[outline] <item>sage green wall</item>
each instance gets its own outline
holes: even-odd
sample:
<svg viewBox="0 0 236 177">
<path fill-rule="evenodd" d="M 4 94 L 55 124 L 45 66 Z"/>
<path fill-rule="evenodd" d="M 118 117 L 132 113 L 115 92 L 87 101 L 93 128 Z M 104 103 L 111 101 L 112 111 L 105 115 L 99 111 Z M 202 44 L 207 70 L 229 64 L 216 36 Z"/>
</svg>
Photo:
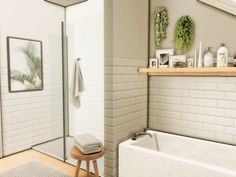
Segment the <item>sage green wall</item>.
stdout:
<svg viewBox="0 0 236 177">
<path fill-rule="evenodd" d="M 148 0 L 105 0 L 105 14 L 106 12 L 105 19 L 105 57 L 134 58 L 147 58 L 148 44 L 147 38 L 148 28 Z"/>
<path fill-rule="evenodd" d="M 236 77 L 158 77 L 152 76 L 150 77 L 149 100 L 149 122 L 150 128 L 162 131 L 215 141 L 232 144 L 236 144 L 236 95 Z M 152 10 L 157 6 L 167 6 L 169 12 L 170 24 L 168 28 L 168 37 L 162 44 L 162 48 L 173 48 L 174 44 L 173 38 L 174 34 L 174 28 L 177 18 L 183 15 L 190 15 L 196 23 L 196 36 L 195 45 L 202 41 L 205 46 L 213 46 L 215 52 L 221 42 L 225 42 L 229 48 L 231 55 L 236 53 L 236 42 L 235 38 L 236 26 L 236 18 L 233 16 L 198 2 L 195 0 L 151 0 Z M 155 51 L 153 21 L 152 19 L 151 44 L 151 55 L 153 56 Z"/>
<path fill-rule="evenodd" d="M 164 48 L 174 48 L 174 32 L 175 24 L 178 18 L 183 15 L 190 15 L 193 19 L 196 25 L 195 45 L 193 48 L 197 45 L 198 46 L 200 41 L 202 41 L 205 49 L 209 46 L 213 47 L 214 53 L 222 42 L 225 42 L 230 51 L 231 56 L 236 54 L 236 42 L 235 38 L 236 28 L 236 17 L 206 5 L 195 0 L 151 0 L 152 13 L 156 6 L 165 6 L 168 8 L 169 16 L 169 25 L 167 31 L 167 39 L 163 41 L 161 47 Z M 155 53 L 155 39 L 153 14 L 152 14 L 151 29 L 151 52 L 150 54 L 152 58 Z M 193 54 L 194 49 L 189 53 Z"/>
<path fill-rule="evenodd" d="M 118 144 L 130 138 L 132 133 L 139 131 L 147 126 L 147 75 L 141 75 L 137 72 L 137 68 L 147 66 L 148 58 L 148 0 L 105 0 L 105 146 L 106 150 L 105 161 L 105 177 L 118 177 Z"/>
</svg>

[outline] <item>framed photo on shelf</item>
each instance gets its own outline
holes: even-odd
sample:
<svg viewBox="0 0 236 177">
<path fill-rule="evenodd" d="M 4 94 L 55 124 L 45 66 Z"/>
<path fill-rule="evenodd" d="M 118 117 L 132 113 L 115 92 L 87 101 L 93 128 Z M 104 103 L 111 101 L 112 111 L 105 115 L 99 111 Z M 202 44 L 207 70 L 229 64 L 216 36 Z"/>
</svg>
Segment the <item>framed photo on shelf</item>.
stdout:
<svg viewBox="0 0 236 177">
<path fill-rule="evenodd" d="M 187 63 L 186 62 L 186 55 L 172 55 L 174 56 L 170 56 L 170 68 L 185 68 Z"/>
<path fill-rule="evenodd" d="M 34 91 L 43 90 L 43 59 L 42 46 L 42 42 L 37 40 L 21 38 L 17 37 L 7 37 L 7 41 L 8 63 L 8 72 L 9 92 L 19 92 Z"/>
<path fill-rule="evenodd" d="M 187 61 L 187 68 L 193 68 L 194 66 L 194 59 L 192 58 L 188 58 Z"/>
<path fill-rule="evenodd" d="M 174 49 L 165 49 L 161 50 L 156 50 L 156 58 L 158 59 L 159 67 L 160 68 L 168 68 L 169 66 L 169 62 L 170 56 L 174 55 Z"/>
<path fill-rule="evenodd" d="M 157 68 L 158 66 L 158 62 L 157 58 L 151 58 L 149 61 L 149 68 Z"/>
</svg>

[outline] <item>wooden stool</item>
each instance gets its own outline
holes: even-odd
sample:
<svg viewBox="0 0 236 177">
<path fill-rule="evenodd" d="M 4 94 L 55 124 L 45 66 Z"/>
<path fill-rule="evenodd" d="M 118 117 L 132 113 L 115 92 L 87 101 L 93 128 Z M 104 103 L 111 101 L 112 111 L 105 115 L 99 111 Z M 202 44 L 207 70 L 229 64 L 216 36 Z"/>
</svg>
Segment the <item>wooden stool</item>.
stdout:
<svg viewBox="0 0 236 177">
<path fill-rule="evenodd" d="M 74 176 L 74 177 L 78 177 L 80 169 L 80 166 L 82 161 L 86 161 L 86 165 L 87 171 L 86 169 L 87 175 L 87 177 L 91 176 L 90 175 L 90 168 L 89 170 L 90 161 L 93 161 L 93 164 L 95 172 L 95 177 L 99 177 L 98 167 L 97 163 L 97 159 L 101 158 L 104 155 L 105 151 L 103 150 L 100 152 L 92 154 L 86 155 L 82 153 L 81 153 L 79 149 L 75 147 L 74 146 L 71 150 L 70 155 L 71 153 L 71 157 L 77 160 L 78 160 L 76 170 Z"/>
</svg>

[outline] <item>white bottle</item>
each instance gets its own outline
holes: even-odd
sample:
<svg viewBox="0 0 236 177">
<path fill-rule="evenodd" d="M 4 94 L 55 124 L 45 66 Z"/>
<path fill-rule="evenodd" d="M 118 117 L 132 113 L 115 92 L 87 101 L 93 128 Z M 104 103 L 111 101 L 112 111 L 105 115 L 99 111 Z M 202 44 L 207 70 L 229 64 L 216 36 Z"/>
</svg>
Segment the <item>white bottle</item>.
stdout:
<svg viewBox="0 0 236 177">
<path fill-rule="evenodd" d="M 214 56 L 212 52 L 211 51 L 211 47 L 208 47 L 208 51 L 204 56 L 204 67 L 213 67 L 214 60 Z"/>
<path fill-rule="evenodd" d="M 217 67 L 227 67 L 228 65 L 228 49 L 226 48 L 224 43 L 222 43 L 221 46 L 217 51 Z"/>
</svg>

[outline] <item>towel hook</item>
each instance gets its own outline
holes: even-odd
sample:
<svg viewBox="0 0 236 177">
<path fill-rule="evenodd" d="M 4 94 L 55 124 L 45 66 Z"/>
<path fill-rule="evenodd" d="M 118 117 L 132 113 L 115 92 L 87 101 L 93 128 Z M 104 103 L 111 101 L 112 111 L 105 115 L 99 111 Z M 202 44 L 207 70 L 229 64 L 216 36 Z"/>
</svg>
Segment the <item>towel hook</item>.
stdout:
<svg viewBox="0 0 236 177">
<path fill-rule="evenodd" d="M 81 59 L 82 58 L 77 58 L 77 61 L 80 61 Z"/>
</svg>

